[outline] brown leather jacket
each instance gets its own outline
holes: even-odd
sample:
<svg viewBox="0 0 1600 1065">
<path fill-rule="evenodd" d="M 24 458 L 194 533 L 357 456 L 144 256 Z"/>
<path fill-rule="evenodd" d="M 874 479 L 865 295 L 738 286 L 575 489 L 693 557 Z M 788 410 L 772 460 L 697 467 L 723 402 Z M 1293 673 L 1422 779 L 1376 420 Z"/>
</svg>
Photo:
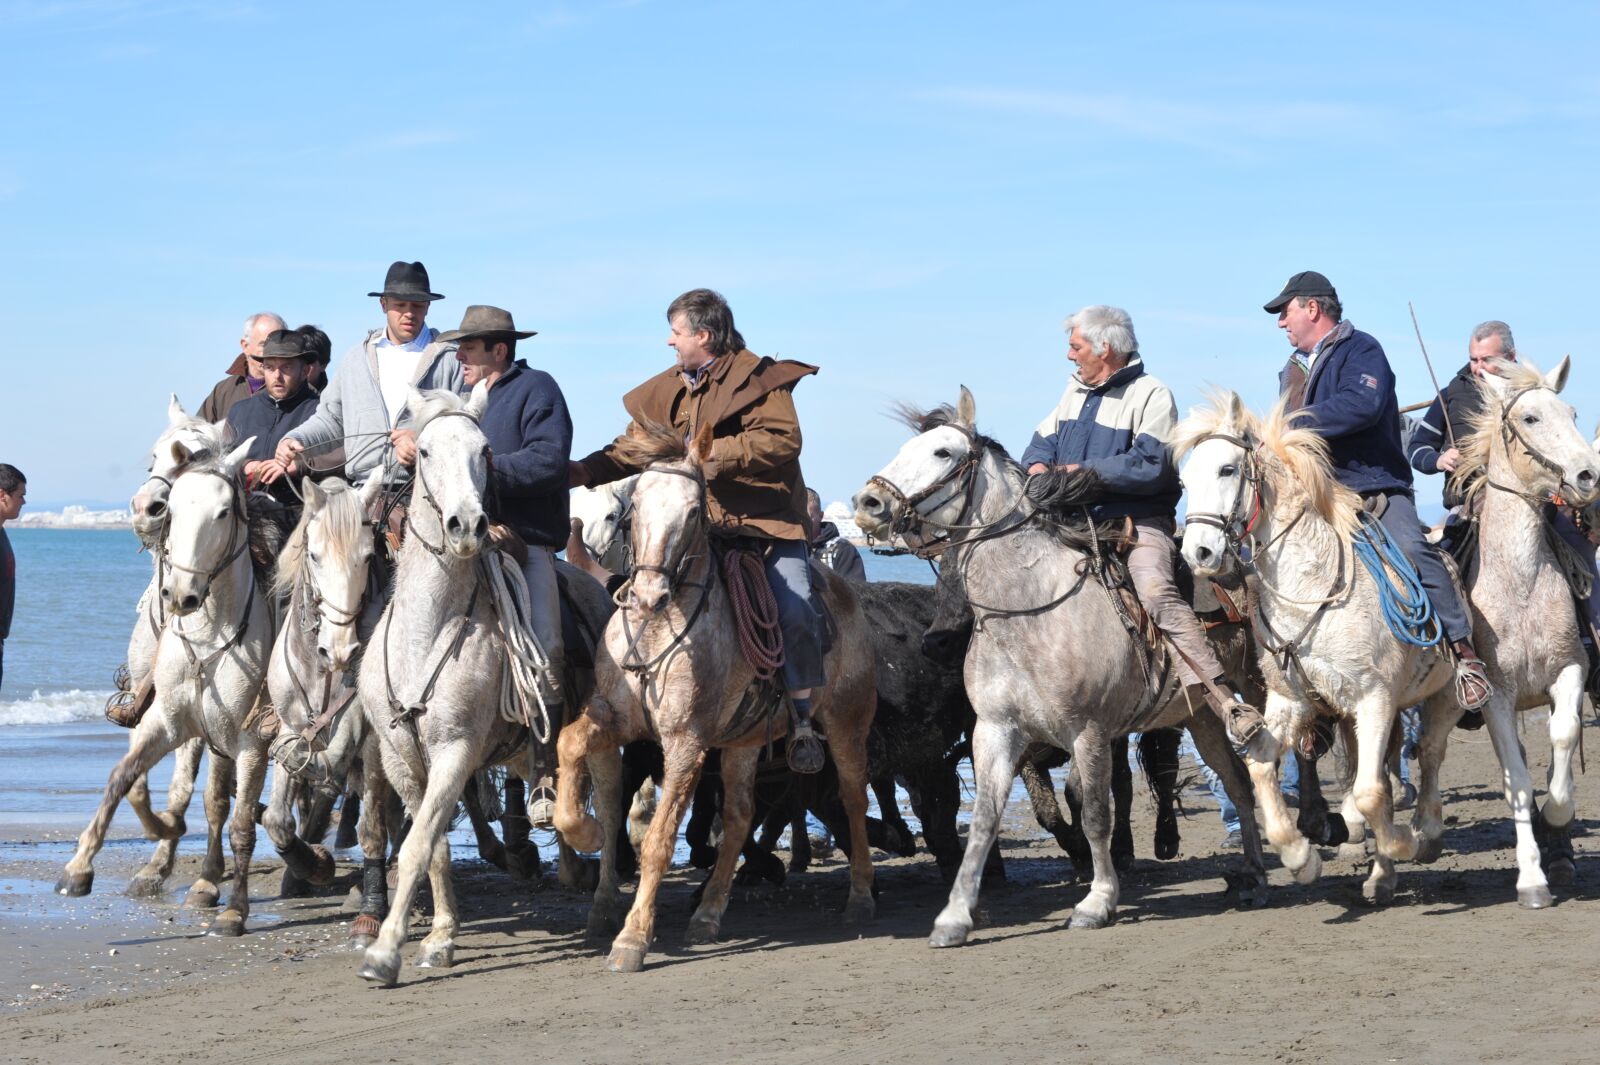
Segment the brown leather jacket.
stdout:
<svg viewBox="0 0 1600 1065">
<path fill-rule="evenodd" d="M 790 360 L 779 361 L 744 350 L 717 358 L 692 392 L 675 366 L 654 376 L 626 395 L 623 402 L 634 424 L 649 422 L 672 426 L 691 438 L 703 423 L 714 426 L 712 457 L 717 469 L 708 486 L 710 520 L 720 531 L 784 540 L 810 541 L 800 458 L 802 439 L 791 391 L 801 378 L 818 372 L 816 367 Z M 612 444 L 580 460 L 592 486 L 617 480 L 639 470 L 624 464 Z"/>
</svg>

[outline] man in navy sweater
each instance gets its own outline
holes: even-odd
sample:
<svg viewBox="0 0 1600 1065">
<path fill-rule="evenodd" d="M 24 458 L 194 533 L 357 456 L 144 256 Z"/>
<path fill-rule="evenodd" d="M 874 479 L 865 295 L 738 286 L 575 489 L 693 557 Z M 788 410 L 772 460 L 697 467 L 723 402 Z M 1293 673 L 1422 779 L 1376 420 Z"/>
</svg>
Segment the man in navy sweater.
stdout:
<svg viewBox="0 0 1600 1065">
<path fill-rule="evenodd" d="M 1458 663 L 1456 683 L 1465 728 L 1482 726 L 1480 710 L 1492 692 L 1485 668 L 1472 646 L 1470 621 L 1438 551 L 1426 541 L 1414 503 L 1412 472 L 1402 445 L 1394 375 L 1378 340 L 1342 319 L 1342 308 L 1332 283 L 1316 271 L 1296 273 L 1263 309 L 1277 317 L 1294 350 L 1278 381 L 1297 425 L 1312 429 L 1327 439 L 1336 480 L 1360 494 L 1369 511 L 1375 512 L 1389 537 L 1415 567 Z"/>
<path fill-rule="evenodd" d="M 516 330 L 511 313 L 485 304 L 467 307 L 460 329 L 441 334 L 439 343 L 459 342 L 455 357 L 461 363 L 466 386 L 474 389 L 481 383 L 488 389 L 486 406 L 479 423 L 490 446 L 490 497 L 487 508 L 491 519 L 511 527 L 527 544 L 527 561 L 522 568 L 530 596 L 531 627 L 551 665 L 543 680 L 545 703 L 553 708 L 561 705 L 564 656 L 559 591 L 554 562 L 556 552 L 565 545 L 569 532 L 568 466 L 572 440 L 572 425 L 562 392 L 551 375 L 515 358 L 516 341 L 536 335 L 533 331 Z M 555 767 L 552 742 L 548 751 L 534 744 L 530 818 L 537 828 L 550 824 Z"/>
</svg>

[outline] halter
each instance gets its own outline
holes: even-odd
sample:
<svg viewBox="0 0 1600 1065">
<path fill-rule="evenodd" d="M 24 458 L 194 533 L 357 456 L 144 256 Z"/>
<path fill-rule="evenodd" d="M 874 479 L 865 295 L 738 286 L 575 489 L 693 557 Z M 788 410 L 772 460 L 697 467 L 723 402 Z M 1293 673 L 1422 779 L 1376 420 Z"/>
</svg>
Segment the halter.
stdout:
<svg viewBox="0 0 1600 1065">
<path fill-rule="evenodd" d="M 867 485 L 879 487 L 901 505 L 900 513 L 888 527 L 888 536 L 916 534 L 922 544 L 912 550 L 919 557 L 930 561 L 952 548 L 1000 536 L 1019 527 L 1015 525 L 997 529 L 1017 513 L 1017 508 L 1026 493 L 1004 513 L 990 523 L 964 523 L 974 504 L 973 487 L 985 447 L 972 430 L 963 426 L 946 423 L 966 436 L 969 446 L 968 452 L 951 470 L 916 492 L 909 495 L 882 475 L 874 475 L 868 479 Z M 916 508 L 942 489 L 957 484 L 946 502 L 962 499 L 962 506 L 955 521 L 947 523 L 936 521 Z M 954 539 L 951 534 L 962 532 L 975 534 L 961 539 Z M 938 536 L 932 537 L 922 534 L 925 528 L 932 528 Z"/>
<path fill-rule="evenodd" d="M 1521 398 L 1531 392 L 1543 390 L 1554 391 L 1550 386 L 1542 383 L 1522 388 L 1512 394 L 1501 409 L 1501 436 L 1509 454 L 1514 442 L 1528 458 L 1556 476 L 1558 489 L 1549 496 L 1559 495 L 1560 489 L 1566 486 L 1565 473 L 1561 467 L 1546 457 L 1531 445 L 1517 427 L 1512 415 L 1512 409 Z M 1497 490 L 1518 495 L 1532 503 L 1542 504 L 1553 500 L 1532 493 L 1502 485 L 1486 478 L 1488 485 Z"/>
<path fill-rule="evenodd" d="M 421 484 L 423 500 L 432 508 L 443 527 L 444 516 L 426 480 L 421 454 L 417 456 L 415 480 Z M 428 542 L 418 531 L 408 512 L 405 518 L 407 530 L 426 549 L 436 558 L 443 559 L 446 549 L 443 541 L 437 546 Z M 448 417 L 463 417 L 471 421 L 475 426 L 479 425 L 478 419 L 464 410 L 452 410 L 439 413 L 429 420 L 428 425 Z M 418 435 L 420 445 L 420 431 Z"/>
<path fill-rule="evenodd" d="M 1244 481 L 1251 488 L 1252 502 L 1248 519 L 1244 519 L 1232 512 L 1225 514 L 1187 511 L 1184 523 L 1214 527 L 1221 531 L 1228 549 L 1243 563 L 1242 545 L 1251 535 L 1263 512 L 1263 503 L 1260 485 L 1260 473 L 1256 458 L 1256 446 L 1240 436 L 1222 432 L 1212 432 L 1200 438 L 1195 445 L 1214 439 L 1226 441 L 1241 449 L 1244 454 Z M 1237 502 L 1232 510 L 1239 510 Z"/>
<path fill-rule="evenodd" d="M 210 582 L 236 560 L 248 545 L 248 521 L 243 501 L 241 488 L 237 480 L 210 469 L 196 470 L 184 470 L 185 474 L 211 476 L 223 481 L 230 487 L 230 516 L 235 519 L 230 534 L 229 545 L 226 555 L 218 565 L 209 570 L 184 565 L 172 560 L 170 553 L 170 546 L 164 536 L 161 545 L 161 557 L 164 564 L 182 572 L 205 575 L 207 595 Z"/>
<path fill-rule="evenodd" d="M 632 567 L 632 572 L 653 572 L 662 574 L 667 580 L 669 596 L 675 595 L 679 586 L 683 584 L 690 568 L 700 555 L 690 554 L 686 546 L 675 565 L 658 565 L 646 563 L 635 563 Z M 650 468 L 647 472 L 673 475 L 693 481 L 698 487 L 698 500 L 695 514 L 696 522 L 703 527 L 710 525 L 707 510 L 707 488 L 703 472 L 697 468 L 691 471 L 664 466 Z M 683 544 L 687 545 L 693 538 L 686 534 L 682 539 Z M 619 588 L 618 596 L 624 594 Z"/>
</svg>

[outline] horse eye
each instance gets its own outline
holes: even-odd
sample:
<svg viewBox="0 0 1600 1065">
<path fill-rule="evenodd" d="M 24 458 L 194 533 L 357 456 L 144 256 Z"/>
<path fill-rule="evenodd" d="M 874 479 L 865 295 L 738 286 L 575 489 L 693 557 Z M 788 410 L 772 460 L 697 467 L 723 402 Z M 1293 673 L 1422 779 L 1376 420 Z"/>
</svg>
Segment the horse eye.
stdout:
<svg viewBox="0 0 1600 1065">
<path fill-rule="evenodd" d="M 1219 476 L 1224 477 L 1231 477 L 1237 474 L 1237 468 L 1233 465 L 1229 464 L 1220 468 L 1218 472 Z"/>
<path fill-rule="evenodd" d="M 319 564 L 319 558 L 316 552 L 308 552 L 308 557 L 311 563 L 315 564 Z"/>
<path fill-rule="evenodd" d="M 1539 418 L 1535 415 L 1530 414 L 1524 416 L 1523 420 L 1525 424 L 1530 425 L 1538 424 Z"/>
<path fill-rule="evenodd" d="M 951 457 L 949 450 L 945 448 L 940 448 L 934 452 L 935 457 L 942 459 L 947 459 Z"/>
<path fill-rule="evenodd" d="M 418 452 L 419 456 L 423 458 L 429 457 L 429 453 L 428 449 L 419 447 Z"/>
</svg>

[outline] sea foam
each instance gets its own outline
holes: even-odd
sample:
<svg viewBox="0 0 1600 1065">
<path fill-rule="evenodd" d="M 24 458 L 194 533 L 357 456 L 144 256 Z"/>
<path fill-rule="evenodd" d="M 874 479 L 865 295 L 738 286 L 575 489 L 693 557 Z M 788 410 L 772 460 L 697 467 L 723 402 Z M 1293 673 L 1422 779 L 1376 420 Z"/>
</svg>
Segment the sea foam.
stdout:
<svg viewBox="0 0 1600 1065">
<path fill-rule="evenodd" d="M 51 725 L 90 721 L 103 719 L 106 702 L 111 693 L 107 691 L 84 691 L 75 689 L 45 694 L 35 689 L 31 698 L 18 700 L 0 700 L 0 726 Z"/>
</svg>

